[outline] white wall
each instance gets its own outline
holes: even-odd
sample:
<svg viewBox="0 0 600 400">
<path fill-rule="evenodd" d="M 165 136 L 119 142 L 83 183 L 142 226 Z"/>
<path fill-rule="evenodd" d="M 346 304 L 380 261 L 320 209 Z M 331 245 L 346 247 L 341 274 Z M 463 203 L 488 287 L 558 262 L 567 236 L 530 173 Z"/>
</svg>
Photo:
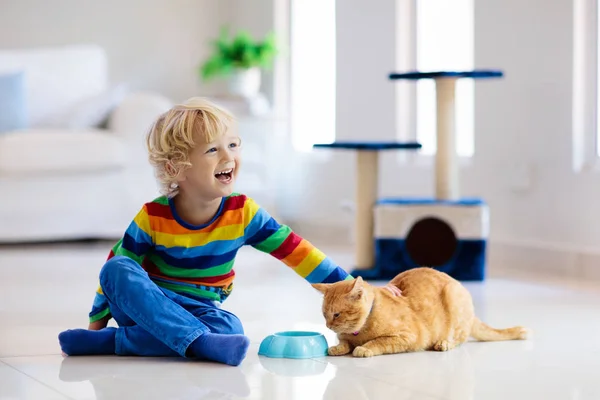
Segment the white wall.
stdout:
<svg viewBox="0 0 600 400">
<path fill-rule="evenodd" d="M 573 9 L 572 0 L 529 0 L 477 0 L 475 16 L 475 58 L 477 67 L 502 68 L 507 75 L 503 80 L 479 81 L 476 85 L 476 154 L 469 164 L 461 167 L 461 186 L 463 195 L 480 195 L 491 204 L 491 241 L 507 246 L 557 251 L 570 254 L 566 259 L 544 256 L 538 259 L 541 264 L 558 260 L 576 268 L 583 252 L 600 252 L 600 173 L 574 173 L 571 168 L 572 137 L 571 120 Z M 208 52 L 206 42 L 216 34 L 222 22 L 231 21 L 234 28 L 246 28 L 259 36 L 274 28 L 278 17 L 276 5 L 287 0 L 260 0 L 243 2 L 239 0 L 142 0 L 87 2 L 72 0 L 54 0 L 51 7 L 43 0 L 3 0 L 0 4 L 0 47 L 34 46 L 93 41 L 104 46 L 109 52 L 113 82 L 128 81 L 136 88 L 154 89 L 178 99 L 201 93 L 196 74 L 197 65 Z M 386 79 L 396 60 L 396 1 L 338 0 L 338 69 L 337 138 L 342 139 L 396 139 L 394 83 Z M 338 232 L 347 232 L 353 218 L 339 204 L 354 197 L 354 158 L 351 152 L 299 154 L 289 150 L 282 154 L 278 214 L 296 226 L 338 227 Z M 382 156 L 381 195 L 433 195 L 433 179 L 431 166 L 403 164 L 393 151 Z M 273 91 L 272 74 L 266 74 L 264 88 L 270 95 Z"/>
<path fill-rule="evenodd" d="M 476 13 L 476 61 L 478 65 L 501 66 L 508 76 L 498 84 L 478 85 L 476 103 L 476 131 L 479 139 L 475 167 L 485 175 L 473 182 L 480 185 L 493 208 L 493 232 L 495 236 L 506 240 L 533 241 L 578 247 L 600 248 L 600 215 L 598 208 L 600 197 L 600 174 L 574 173 L 572 169 L 573 2 L 568 0 L 519 2 L 515 0 L 478 2 Z M 525 193 L 510 192 L 510 167 L 516 164 L 531 168 L 533 172 L 532 184 Z"/>
<path fill-rule="evenodd" d="M 202 93 L 196 69 L 210 49 L 206 44 L 218 34 L 221 23 L 228 18 L 230 7 L 220 1 L 208 0 L 116 0 L 94 1 L 66 0 L 1 0 L 0 5 L 0 48 L 28 47 L 93 42 L 105 47 L 110 61 L 110 78 L 113 83 L 128 82 L 133 89 L 145 89 L 156 90 L 178 101 Z"/>
<path fill-rule="evenodd" d="M 476 154 L 469 164 L 461 167 L 462 195 L 481 195 L 491 206 L 491 242 L 510 248 L 533 252 L 544 251 L 544 256 L 527 253 L 541 263 L 566 263 L 568 268 L 580 268 L 582 253 L 600 252 L 600 173 L 575 173 L 572 169 L 572 106 L 573 2 L 569 0 L 544 1 L 477 0 L 475 15 L 475 61 L 478 68 L 501 68 L 507 75 L 503 80 L 478 81 L 476 85 Z M 338 123 L 337 138 L 342 139 L 395 139 L 394 102 L 393 83 L 385 78 L 394 67 L 396 1 L 390 0 L 370 2 L 362 0 L 337 1 L 338 9 Z M 319 151 L 312 154 L 287 156 L 285 170 L 292 175 L 281 179 L 281 214 L 294 223 L 349 228 L 352 220 L 340 207 L 340 201 L 353 198 L 354 159 L 351 153 L 333 153 L 328 156 Z M 402 164 L 394 153 L 387 153 L 381 163 L 382 177 L 380 188 L 382 195 L 432 195 L 433 187 L 432 167 Z M 566 258 L 548 256 L 555 252 L 568 253 Z M 587 265 L 599 276 L 600 267 Z"/>
</svg>

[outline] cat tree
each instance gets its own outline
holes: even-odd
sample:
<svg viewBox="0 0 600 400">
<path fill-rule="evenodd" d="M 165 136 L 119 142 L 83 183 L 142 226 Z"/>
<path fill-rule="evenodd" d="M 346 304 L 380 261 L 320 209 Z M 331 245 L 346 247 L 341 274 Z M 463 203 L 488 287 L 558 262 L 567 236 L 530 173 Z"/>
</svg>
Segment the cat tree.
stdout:
<svg viewBox="0 0 600 400">
<path fill-rule="evenodd" d="M 435 197 L 428 199 L 394 198 L 377 200 L 379 151 L 388 150 L 418 150 L 422 146 L 415 142 L 336 142 L 329 144 L 316 144 L 314 148 L 348 149 L 356 151 L 355 228 L 356 233 L 355 250 L 355 269 L 351 274 L 368 279 L 390 279 L 402 271 L 419 266 L 427 265 L 448 273 L 459 280 L 483 280 L 485 275 L 485 253 L 489 224 L 489 209 L 481 199 L 461 199 L 459 193 L 458 157 L 456 152 L 455 105 L 456 81 L 463 78 L 476 79 L 503 77 L 503 72 L 494 70 L 392 73 L 388 76 L 392 80 L 407 80 L 434 79 L 436 87 L 437 127 L 437 148 L 435 158 Z"/>
</svg>

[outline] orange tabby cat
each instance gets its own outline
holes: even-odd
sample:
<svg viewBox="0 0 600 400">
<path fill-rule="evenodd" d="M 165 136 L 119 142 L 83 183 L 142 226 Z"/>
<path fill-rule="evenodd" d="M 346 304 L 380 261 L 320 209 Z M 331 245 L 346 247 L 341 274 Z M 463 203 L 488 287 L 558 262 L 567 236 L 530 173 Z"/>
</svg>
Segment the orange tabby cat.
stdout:
<svg viewBox="0 0 600 400">
<path fill-rule="evenodd" d="M 427 350 L 448 351 L 465 342 L 470 336 L 481 341 L 492 341 L 526 339 L 528 331 L 520 326 L 501 330 L 492 328 L 480 321 L 475 315 L 471 295 L 460 283 L 446 274 L 430 268 L 414 268 L 398 275 L 389 283 L 402 291 L 401 296 L 396 296 L 384 288 L 372 286 L 359 277 L 354 280 L 341 281 L 333 284 L 313 284 L 312 286 L 324 294 L 323 311 L 327 327 L 338 334 L 339 344 L 328 349 L 328 354 L 333 356 L 351 353 L 356 357 L 369 357 L 377 355 Z"/>
</svg>

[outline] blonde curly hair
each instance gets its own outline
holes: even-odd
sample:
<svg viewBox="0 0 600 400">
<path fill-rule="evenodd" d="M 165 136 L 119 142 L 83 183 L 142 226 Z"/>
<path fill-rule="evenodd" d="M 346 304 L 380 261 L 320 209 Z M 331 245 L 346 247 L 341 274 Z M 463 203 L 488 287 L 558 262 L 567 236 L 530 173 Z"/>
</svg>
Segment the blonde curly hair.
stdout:
<svg viewBox="0 0 600 400">
<path fill-rule="evenodd" d="M 193 97 L 181 104 L 175 106 L 158 117 L 147 135 L 146 142 L 149 155 L 149 161 L 154 168 L 156 177 L 160 184 L 162 193 L 169 197 L 175 196 L 178 192 L 177 178 L 187 169 L 191 167 L 189 156 L 191 151 L 195 146 L 197 140 L 203 140 L 208 144 L 229 130 L 234 122 L 234 116 L 227 110 L 204 98 L 198 97 Z"/>
</svg>

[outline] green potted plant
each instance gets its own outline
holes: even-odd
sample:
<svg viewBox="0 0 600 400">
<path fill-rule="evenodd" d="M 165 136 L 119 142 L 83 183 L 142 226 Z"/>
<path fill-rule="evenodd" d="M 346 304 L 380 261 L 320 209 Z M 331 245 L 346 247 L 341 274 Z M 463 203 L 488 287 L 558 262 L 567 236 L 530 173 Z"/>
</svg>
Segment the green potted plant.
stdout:
<svg viewBox="0 0 600 400">
<path fill-rule="evenodd" d="M 199 71 L 203 81 L 209 81 L 220 76 L 229 77 L 229 90 L 231 94 L 249 97 L 256 95 L 260 89 L 262 68 L 270 68 L 277 53 L 274 33 L 268 34 L 263 41 L 256 41 L 245 31 L 238 32 L 234 37 L 230 38 L 227 29 L 223 27 L 219 38 L 213 42 L 213 53 L 201 66 Z"/>
</svg>

